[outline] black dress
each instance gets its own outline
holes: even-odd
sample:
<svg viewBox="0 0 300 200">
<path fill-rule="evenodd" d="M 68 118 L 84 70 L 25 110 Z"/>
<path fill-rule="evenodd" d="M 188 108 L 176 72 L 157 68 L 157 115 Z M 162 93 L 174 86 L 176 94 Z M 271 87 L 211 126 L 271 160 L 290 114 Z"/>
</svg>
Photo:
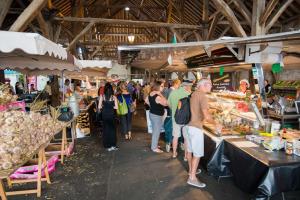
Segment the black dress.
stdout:
<svg viewBox="0 0 300 200">
<path fill-rule="evenodd" d="M 115 147 L 117 138 L 116 137 L 116 130 L 115 115 L 115 111 L 114 107 L 115 103 L 113 98 L 109 99 L 111 100 L 107 100 L 103 99 L 102 106 L 102 110 L 103 128 L 103 144 L 105 148 Z"/>
</svg>

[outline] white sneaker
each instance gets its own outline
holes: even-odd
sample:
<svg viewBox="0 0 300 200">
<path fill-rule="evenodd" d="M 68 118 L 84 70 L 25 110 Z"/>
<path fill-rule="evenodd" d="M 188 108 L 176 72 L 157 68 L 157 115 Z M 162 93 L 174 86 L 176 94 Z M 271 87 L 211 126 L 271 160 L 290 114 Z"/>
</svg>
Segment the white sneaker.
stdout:
<svg viewBox="0 0 300 200">
<path fill-rule="evenodd" d="M 170 143 L 166 143 L 166 152 L 170 152 L 171 147 Z"/>
<path fill-rule="evenodd" d="M 197 179 L 194 180 L 188 179 L 187 184 L 200 188 L 202 188 L 206 187 L 206 184 L 201 182 Z"/>
<path fill-rule="evenodd" d="M 107 147 L 107 151 L 109 151 L 109 152 L 114 150 L 114 148 L 112 147 L 108 148 Z"/>
<path fill-rule="evenodd" d="M 118 150 L 119 148 L 114 146 L 110 148 L 112 148 L 112 150 Z"/>
</svg>

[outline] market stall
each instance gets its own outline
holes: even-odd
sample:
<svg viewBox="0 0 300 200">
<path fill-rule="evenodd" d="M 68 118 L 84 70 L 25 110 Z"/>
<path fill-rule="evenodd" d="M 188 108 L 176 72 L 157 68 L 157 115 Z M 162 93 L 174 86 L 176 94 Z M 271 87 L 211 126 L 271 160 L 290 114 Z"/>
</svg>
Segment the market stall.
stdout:
<svg viewBox="0 0 300 200">
<path fill-rule="evenodd" d="M 38 102 L 35 102 L 35 109 L 32 109 L 30 113 L 26 113 L 24 111 L 12 111 L 16 107 L 6 106 L 12 104 L 15 99 L 13 95 L 10 99 L 5 87 L 1 91 L 1 103 L 8 110 L 0 112 L 1 118 L 1 123 L 0 146 L 1 152 L 0 156 L 1 160 L 0 174 L 1 181 L 0 190 L 2 199 L 6 199 L 6 195 L 13 195 L 37 193 L 37 197 L 41 195 L 41 181 L 45 180 L 50 184 L 50 180 L 46 163 L 45 148 L 49 146 L 50 142 L 56 134 L 62 132 L 62 141 L 60 145 L 61 149 L 60 154 L 62 163 L 66 150 L 66 128 L 74 121 L 64 122 L 57 121 L 60 113 L 58 109 L 52 109 L 51 116 L 48 114 L 41 115 L 38 111 Z M 41 36 L 39 34 L 10 32 L 4 31 L 0 31 L 0 65 L 1 69 L 12 69 L 24 72 L 44 70 L 68 70 L 72 71 L 79 70 L 76 60 L 73 56 L 67 53 L 65 49 Z M 10 175 L 16 171 L 20 167 L 28 162 L 36 153 L 38 156 L 37 177 L 21 180 L 14 180 Z M 37 190 L 5 192 L 2 179 L 7 179 L 7 182 L 10 187 L 15 183 L 37 182 Z M 46 177 L 44 180 L 42 176 Z"/>
<path fill-rule="evenodd" d="M 122 59 L 126 60 L 126 53 L 130 57 L 134 51 L 138 55 L 134 57 L 140 58 L 146 55 L 150 58 L 155 57 L 167 61 L 167 66 L 172 66 L 172 57 L 181 58 L 187 66 L 188 70 L 199 73 L 211 79 L 213 92 L 208 95 L 209 103 L 209 111 L 217 122 L 223 125 L 222 130 L 217 130 L 215 126 L 207 123 L 204 124 L 204 143 L 205 155 L 201 162 L 211 175 L 218 177 L 233 177 L 235 182 L 243 191 L 256 194 L 257 199 L 267 199 L 278 193 L 296 190 L 300 188 L 299 178 L 300 163 L 299 144 L 300 134 L 298 122 L 300 112 L 296 110 L 296 96 L 299 86 L 299 66 L 300 62 L 299 55 L 299 46 L 295 41 L 300 35 L 300 30 L 287 33 L 282 33 L 251 37 L 222 39 L 211 41 L 184 43 L 125 46 L 118 47 Z M 266 76 L 272 71 L 275 77 L 274 93 L 266 94 L 265 84 Z M 280 74 L 283 70 L 287 74 L 286 81 L 282 81 Z M 297 119 L 293 121 L 297 126 L 290 126 L 291 119 Z M 275 103 L 270 105 L 271 96 Z M 293 71 L 287 73 L 288 69 Z M 290 176 L 294 178 L 285 178 Z"/>
</svg>

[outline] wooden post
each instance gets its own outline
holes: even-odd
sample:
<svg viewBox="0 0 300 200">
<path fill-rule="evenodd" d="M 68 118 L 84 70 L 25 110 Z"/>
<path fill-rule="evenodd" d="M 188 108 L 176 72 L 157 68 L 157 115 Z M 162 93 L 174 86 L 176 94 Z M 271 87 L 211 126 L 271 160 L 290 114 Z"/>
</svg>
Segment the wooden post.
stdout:
<svg viewBox="0 0 300 200">
<path fill-rule="evenodd" d="M 65 148 L 67 144 L 66 145 L 67 141 L 66 130 L 67 127 L 64 127 L 63 129 L 62 136 L 61 151 L 61 164 L 64 164 L 64 160 Z"/>
<path fill-rule="evenodd" d="M 41 182 L 42 176 L 42 160 L 43 156 L 42 151 L 41 149 L 38 154 L 38 170 L 37 185 L 37 197 L 40 197 L 41 195 L 41 188 L 42 180 Z"/>
<path fill-rule="evenodd" d="M 253 0 L 252 20 L 251 33 L 252 36 L 260 35 L 264 35 L 265 34 L 265 30 L 264 28 L 265 24 L 260 24 L 260 18 L 265 7 L 265 0 Z"/>
<path fill-rule="evenodd" d="M 1 27 L 3 22 L 6 16 L 8 11 L 9 11 L 10 6 L 13 1 L 14 0 L 1 0 L 0 3 L 0 29 Z"/>
<path fill-rule="evenodd" d="M 44 169 L 45 177 L 48 184 L 51 184 L 50 177 L 49 175 L 47 162 L 45 154 L 45 149 L 43 149 L 42 152 L 42 156 Z"/>
<path fill-rule="evenodd" d="M 0 179 L 0 195 L 2 200 L 7 200 L 6 194 L 4 188 L 2 179 Z"/>
<path fill-rule="evenodd" d="M 27 26 L 38 14 L 41 9 L 46 5 L 47 1 L 48 0 L 33 0 L 30 4 L 17 19 L 14 23 L 9 30 L 10 31 L 14 31 L 18 32 L 19 31 L 21 32 L 25 30 Z"/>
</svg>

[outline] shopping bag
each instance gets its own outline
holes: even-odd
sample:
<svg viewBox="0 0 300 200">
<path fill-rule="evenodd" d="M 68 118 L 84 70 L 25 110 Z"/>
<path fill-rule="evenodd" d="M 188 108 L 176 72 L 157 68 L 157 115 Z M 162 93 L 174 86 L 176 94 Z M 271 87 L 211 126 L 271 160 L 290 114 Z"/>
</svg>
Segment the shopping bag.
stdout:
<svg viewBox="0 0 300 200">
<path fill-rule="evenodd" d="M 122 100 L 122 101 L 121 103 L 118 99 L 118 105 L 117 114 L 120 115 L 126 115 L 128 113 L 128 109 L 126 101 L 122 95 L 121 94 Z"/>
</svg>

